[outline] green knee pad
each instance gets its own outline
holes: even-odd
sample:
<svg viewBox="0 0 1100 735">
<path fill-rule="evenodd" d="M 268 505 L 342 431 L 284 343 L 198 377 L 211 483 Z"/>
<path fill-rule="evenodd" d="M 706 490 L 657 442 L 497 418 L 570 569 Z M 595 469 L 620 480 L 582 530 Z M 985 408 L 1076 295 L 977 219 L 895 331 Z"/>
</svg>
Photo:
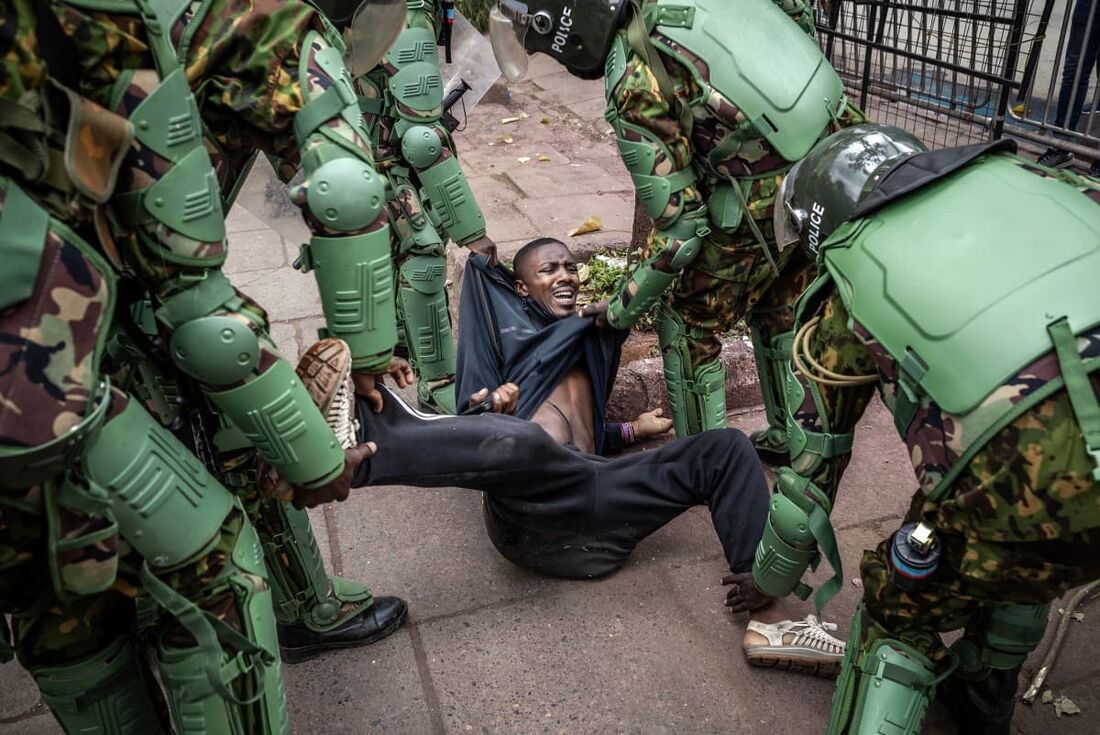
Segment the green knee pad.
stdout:
<svg viewBox="0 0 1100 735">
<path fill-rule="evenodd" d="M 260 501 L 263 507 L 253 520 L 262 543 L 276 615 L 282 622 L 301 623 L 316 631 L 329 630 L 343 623 L 371 605 L 373 601 L 369 588 L 356 582 L 328 575 L 307 513 L 284 502 L 267 499 Z"/>
<path fill-rule="evenodd" d="M 228 733 L 290 733 L 289 722 L 278 653 L 278 642 L 270 588 L 266 585 L 266 572 L 259 540 L 252 526 L 245 522 L 238 536 L 226 568 L 219 576 L 219 580 L 229 579 L 240 623 L 239 631 L 222 624 L 214 626 L 221 651 L 211 650 L 212 641 L 200 639 L 198 647 L 177 648 L 162 641 L 157 650 L 158 665 L 169 702 L 176 731 L 182 735 L 222 735 Z M 211 668 L 220 657 L 220 669 L 212 672 Z M 213 682 L 220 682 L 223 689 L 220 693 Z"/>
<path fill-rule="evenodd" d="M 123 537 L 154 568 L 174 567 L 197 557 L 217 535 L 222 523 L 235 504 L 234 498 L 178 439 L 160 425 L 135 401 L 131 400 L 119 415 L 106 422 L 86 452 L 84 465 L 87 476 L 94 486 L 100 488 Z"/>
<path fill-rule="evenodd" d="M 777 453 L 785 453 L 790 449 L 787 437 L 786 382 L 787 365 L 790 360 L 793 332 L 786 332 L 765 340 L 758 323 L 750 321 L 750 332 L 754 353 L 754 357 L 764 402 L 768 428 L 752 437 L 754 444 L 762 445 Z"/>
<path fill-rule="evenodd" d="M 662 303 L 657 316 L 657 328 L 672 416 L 677 436 L 682 437 L 708 430 L 726 427 L 726 412 L 725 393 L 726 373 L 719 359 L 698 365 L 691 365 L 687 340 L 690 330 L 675 311 Z"/>
<path fill-rule="evenodd" d="M 411 361 L 418 378 L 418 390 L 422 401 L 451 414 L 455 412 L 454 391 L 453 382 L 456 356 L 445 289 L 446 273 L 446 260 L 440 256 L 419 255 L 408 258 L 400 267 L 400 307 Z"/>
<path fill-rule="evenodd" d="M 991 669 L 1013 669 L 1023 664 L 1027 657 L 1040 643 L 1045 632 L 1050 605 L 1003 604 L 992 608 L 979 623 L 971 627 L 963 637 L 951 647 L 959 662 L 955 673 L 962 678 L 974 680 L 984 678 Z"/>
<path fill-rule="evenodd" d="M 118 638 L 102 651 L 82 660 L 61 665 L 33 667 L 29 669 L 42 693 L 42 697 L 65 732 L 93 735 L 142 735 L 164 732 L 151 694 L 156 691 L 139 667 L 132 639 Z"/>
<path fill-rule="evenodd" d="M 916 649 L 898 640 L 887 637 L 886 632 L 872 623 L 867 632 L 867 639 L 863 640 L 862 617 L 864 613 L 862 602 L 855 615 L 831 706 L 827 735 L 919 735 L 926 711 L 934 696 L 937 679 L 932 662 Z"/>
</svg>

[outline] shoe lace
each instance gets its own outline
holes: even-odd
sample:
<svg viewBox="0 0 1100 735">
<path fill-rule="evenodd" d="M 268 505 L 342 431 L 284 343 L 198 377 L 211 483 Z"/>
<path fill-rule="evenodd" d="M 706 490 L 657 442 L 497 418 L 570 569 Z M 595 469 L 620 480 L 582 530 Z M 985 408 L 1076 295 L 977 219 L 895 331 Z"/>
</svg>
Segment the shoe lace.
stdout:
<svg viewBox="0 0 1100 735">
<path fill-rule="evenodd" d="M 794 624 L 789 632 L 795 636 L 792 645 L 804 646 L 831 653 L 841 653 L 844 649 L 844 643 L 831 635 L 828 631 L 835 631 L 838 626 L 834 623 L 820 621 L 813 615 L 808 615 L 805 620 Z"/>
</svg>

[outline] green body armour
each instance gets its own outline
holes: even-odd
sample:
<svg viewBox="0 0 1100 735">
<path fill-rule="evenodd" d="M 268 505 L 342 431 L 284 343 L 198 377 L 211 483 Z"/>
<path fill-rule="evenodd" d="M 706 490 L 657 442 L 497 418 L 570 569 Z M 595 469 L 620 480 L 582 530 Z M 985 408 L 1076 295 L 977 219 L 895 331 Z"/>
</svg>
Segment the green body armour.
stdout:
<svg viewBox="0 0 1100 735">
<path fill-rule="evenodd" d="M 844 98 L 842 82 L 816 43 L 771 0 L 697 0 L 689 4 L 663 0 L 645 7 L 646 27 L 653 29 L 652 42 L 662 53 L 674 59 L 693 73 L 702 93 L 692 104 L 706 104 L 716 92 L 742 111 L 760 137 L 765 138 L 786 161 L 798 161 L 820 138 Z M 706 78 L 692 56 L 705 61 Z"/>
<path fill-rule="evenodd" d="M 1058 386 L 1064 380 L 1088 446 L 1095 457 L 1100 449 L 1100 417 L 1084 374 L 1100 367 L 1100 360 L 1086 366 L 1078 356 L 1071 337 L 1100 323 L 1100 294 L 1094 280 L 1100 269 L 1100 208 L 1080 192 L 1057 180 L 1041 177 L 1003 156 L 985 156 L 967 167 L 837 229 L 822 247 L 821 258 L 853 319 L 865 327 L 899 364 L 900 391 L 892 409 L 898 430 L 903 435 L 925 396 L 947 413 L 969 415 L 1009 378 L 1057 345 L 1062 377 L 1051 383 Z M 989 430 L 970 444 L 976 452 L 988 437 L 1035 403 L 1026 400 L 1005 406 L 1001 415 L 982 418 Z M 929 495 L 935 501 L 973 454 L 968 451 Z"/>
</svg>

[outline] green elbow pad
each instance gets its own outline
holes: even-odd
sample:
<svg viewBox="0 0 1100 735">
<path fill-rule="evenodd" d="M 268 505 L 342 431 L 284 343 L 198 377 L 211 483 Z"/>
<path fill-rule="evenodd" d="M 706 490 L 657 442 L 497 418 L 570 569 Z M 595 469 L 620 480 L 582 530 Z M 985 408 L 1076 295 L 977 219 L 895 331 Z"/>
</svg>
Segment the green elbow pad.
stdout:
<svg viewBox="0 0 1100 735">
<path fill-rule="evenodd" d="M 84 464 L 88 479 L 104 490 L 122 536 L 154 567 L 173 567 L 189 561 L 202 551 L 215 536 L 236 500 L 178 439 L 154 420 L 134 399 L 121 413 L 104 424 L 87 451 Z"/>
<path fill-rule="evenodd" d="M 433 223 L 456 243 L 464 244 L 484 236 L 486 228 L 484 217 L 456 157 L 451 156 L 428 168 L 418 172 L 422 185 L 422 197 L 428 201 Z"/>
<path fill-rule="evenodd" d="M 350 346 L 354 368 L 381 372 L 388 366 L 397 337 L 394 279 L 390 250 L 389 227 L 355 236 L 334 237 L 314 236 L 302 249 L 302 270 L 315 272 L 326 322 L 324 335 L 344 340 Z"/>
<path fill-rule="evenodd" d="M 261 375 L 232 390 L 207 393 L 208 398 L 242 431 L 264 460 L 276 469 L 282 478 L 296 486 L 315 487 L 326 484 L 340 474 L 344 467 L 344 454 L 335 436 L 288 362 L 280 360 Z"/>
</svg>

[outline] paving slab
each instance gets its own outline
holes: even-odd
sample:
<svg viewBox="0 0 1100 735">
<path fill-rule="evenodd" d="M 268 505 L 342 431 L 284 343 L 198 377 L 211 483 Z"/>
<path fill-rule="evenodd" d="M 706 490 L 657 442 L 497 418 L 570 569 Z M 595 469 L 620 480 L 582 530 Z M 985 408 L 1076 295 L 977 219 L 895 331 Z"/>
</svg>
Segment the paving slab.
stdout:
<svg viewBox="0 0 1100 735">
<path fill-rule="evenodd" d="M 598 216 L 603 224 L 601 238 L 612 237 L 618 241 L 622 241 L 622 234 L 629 241 L 630 228 L 633 218 L 633 198 L 623 194 L 607 193 L 602 195 L 582 194 L 573 194 L 561 196 L 548 196 L 539 200 L 529 199 L 520 201 L 517 206 L 532 222 L 539 231 L 547 236 L 565 239 L 568 233 L 582 224 L 590 217 Z M 618 237 L 610 236 L 606 233 L 619 233 Z M 574 243 L 574 239 L 569 239 L 570 246 Z M 578 241 L 585 236 L 576 236 Z"/>
<path fill-rule="evenodd" d="M 226 262 L 223 269 L 227 275 L 285 267 L 288 263 L 287 254 L 282 237 L 276 230 L 266 226 L 257 229 L 230 233 L 228 237 L 229 246 Z"/>
<path fill-rule="evenodd" d="M 301 273 L 288 266 L 276 268 L 236 273 L 229 276 L 233 285 L 263 306 L 273 321 L 284 321 L 323 314 L 315 279 L 310 275 Z"/>
<path fill-rule="evenodd" d="M 283 665 L 292 732 L 307 735 L 321 731 L 338 735 L 370 733 L 427 733 L 432 731 L 431 715 L 426 694 L 422 686 L 411 631 L 406 628 L 367 648 L 340 651 L 296 665 Z"/>
<path fill-rule="evenodd" d="M 395 487 L 354 489 L 352 497 L 335 509 L 334 516 L 340 539 L 344 574 L 369 583 L 376 594 L 397 594 L 409 601 L 412 618 L 420 620 L 443 617 L 545 592 L 556 583 L 515 566 L 499 555 L 484 532 L 481 494 L 470 490 Z M 384 443 L 379 442 L 379 451 L 385 451 Z"/>
<path fill-rule="evenodd" d="M 624 193 L 633 191 L 630 178 L 609 173 L 596 165 L 585 163 L 574 163 L 566 167 L 550 166 L 518 168 L 508 172 L 507 176 L 524 195 L 528 200 L 536 204 L 545 200 L 565 196 L 587 196 L 591 194 Z M 632 224 L 633 208 L 631 203 L 631 218 L 627 228 Z"/>
</svg>

